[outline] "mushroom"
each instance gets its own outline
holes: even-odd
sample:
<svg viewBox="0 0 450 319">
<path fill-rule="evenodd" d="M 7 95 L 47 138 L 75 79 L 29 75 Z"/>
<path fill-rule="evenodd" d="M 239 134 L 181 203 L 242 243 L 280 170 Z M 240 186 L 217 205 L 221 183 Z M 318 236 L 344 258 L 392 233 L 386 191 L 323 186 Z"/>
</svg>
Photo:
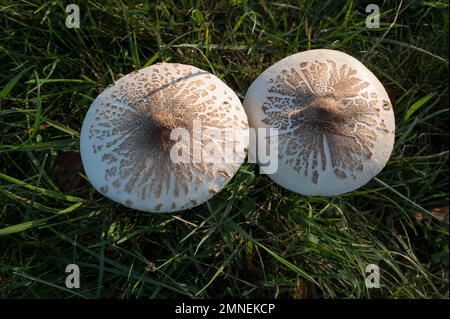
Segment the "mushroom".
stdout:
<svg viewBox="0 0 450 319">
<path fill-rule="evenodd" d="M 92 103 L 83 122 L 80 140 L 80 147 L 82 162 L 87 176 L 94 187 L 101 193 L 111 199 L 133 209 L 150 212 L 172 212 L 187 209 L 201 204 L 221 190 L 237 171 L 245 158 L 248 144 L 248 126 L 246 114 L 239 99 L 233 91 L 216 76 L 192 66 L 172 63 L 161 63 L 136 71 L 117 80 L 114 85 L 104 90 Z"/>
<path fill-rule="evenodd" d="M 294 54 L 283 59 L 265 70 L 251 85 L 247 93 L 243 104 L 252 128 L 271 128 L 277 130 L 278 144 L 278 156 L 273 157 L 279 162 L 275 173 L 267 174 L 278 184 L 292 191 L 306 195 L 316 195 L 333 196 L 354 190 L 364 185 L 382 170 L 389 158 L 393 148 L 395 133 L 395 121 L 391 103 L 386 90 L 374 74 L 355 58 L 342 52 L 324 49 L 317 49 Z"/>
</svg>

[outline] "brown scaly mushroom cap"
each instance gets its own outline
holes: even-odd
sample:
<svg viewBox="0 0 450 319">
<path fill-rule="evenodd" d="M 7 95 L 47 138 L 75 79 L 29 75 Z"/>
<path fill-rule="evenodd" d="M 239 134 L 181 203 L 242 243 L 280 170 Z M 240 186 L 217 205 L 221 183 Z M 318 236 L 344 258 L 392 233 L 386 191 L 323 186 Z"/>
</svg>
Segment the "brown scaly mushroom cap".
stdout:
<svg viewBox="0 0 450 319">
<path fill-rule="evenodd" d="M 339 51 L 321 49 L 307 51 L 292 55 L 276 63 L 263 72 L 251 85 L 244 100 L 244 108 L 249 119 L 250 126 L 254 128 L 278 128 L 278 170 L 270 176 L 275 182 L 288 189 L 306 195 L 336 195 L 354 190 L 365 184 L 382 170 L 389 158 L 393 148 L 395 133 L 395 120 L 390 100 L 384 87 L 371 71 L 355 58 Z"/>
<path fill-rule="evenodd" d="M 192 66 L 180 64 L 162 63 L 136 71 L 121 78 L 114 85 L 100 94 L 91 105 L 83 123 L 80 148 L 84 169 L 94 187 L 105 196 L 128 207 L 151 212 L 169 212 L 183 210 L 203 203 L 223 188 L 236 172 L 245 158 L 248 141 L 248 129 L 247 118 L 239 99 L 231 89 L 215 76 Z M 174 162 L 173 157 L 187 151 L 187 162 Z M 178 128 L 190 134 L 187 140 L 177 135 L 171 136 Z M 198 133 L 198 123 L 202 129 Z"/>
</svg>

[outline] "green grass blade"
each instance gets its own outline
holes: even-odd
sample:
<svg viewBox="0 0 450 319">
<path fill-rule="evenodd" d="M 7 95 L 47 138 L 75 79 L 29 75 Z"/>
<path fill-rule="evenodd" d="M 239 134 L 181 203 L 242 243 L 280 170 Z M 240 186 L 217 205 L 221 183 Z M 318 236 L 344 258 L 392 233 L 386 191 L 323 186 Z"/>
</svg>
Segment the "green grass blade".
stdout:
<svg viewBox="0 0 450 319">
<path fill-rule="evenodd" d="M 60 193 L 50 190 L 39 187 L 37 187 L 31 184 L 22 181 L 7 175 L 0 173 L 0 178 L 12 183 L 18 186 L 26 188 L 56 199 L 63 200 L 71 202 L 83 202 L 85 201 L 81 198 L 69 195 L 63 194 L 65 193 Z"/>
<path fill-rule="evenodd" d="M 28 67 L 20 72 L 16 75 L 4 86 L 2 90 L 0 90 L 0 101 L 6 98 L 7 96 L 21 78 L 25 75 L 27 71 L 31 69 L 33 67 Z"/>
<path fill-rule="evenodd" d="M 25 222 L 11 226 L 1 229 L 0 230 L 0 236 L 5 235 L 22 232 L 24 231 L 41 225 L 52 219 L 64 214 L 69 213 L 74 211 L 82 205 L 84 203 L 77 203 L 69 207 L 58 212 L 57 211 L 57 215 Z"/>
<path fill-rule="evenodd" d="M 410 117 L 424 105 L 432 98 L 436 95 L 434 93 L 423 97 L 418 100 L 412 105 L 409 107 L 404 117 L 403 122 L 406 123 L 407 123 Z"/>
</svg>

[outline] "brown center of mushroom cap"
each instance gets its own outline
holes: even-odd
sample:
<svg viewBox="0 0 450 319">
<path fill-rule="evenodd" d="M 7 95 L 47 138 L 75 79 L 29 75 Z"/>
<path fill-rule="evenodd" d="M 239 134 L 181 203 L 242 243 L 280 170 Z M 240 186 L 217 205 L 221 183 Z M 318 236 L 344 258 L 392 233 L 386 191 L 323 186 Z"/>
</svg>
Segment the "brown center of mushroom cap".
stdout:
<svg viewBox="0 0 450 319">
<path fill-rule="evenodd" d="M 352 125 L 351 121 L 353 120 L 353 116 L 348 116 L 345 113 L 345 108 L 339 105 L 341 102 L 335 96 L 331 95 L 325 96 L 319 96 L 312 98 L 311 104 L 305 110 L 305 118 L 314 126 L 319 130 L 324 129 L 329 130 L 335 133 L 343 130 L 343 125 Z"/>
<path fill-rule="evenodd" d="M 341 132 L 345 131 L 345 127 L 354 127 L 356 119 L 350 114 L 348 112 L 340 99 L 332 94 L 321 96 L 311 96 L 306 99 L 307 101 L 306 105 L 302 105 L 301 107 L 289 110 L 287 115 L 295 126 L 297 126 L 300 131 L 306 124 L 312 131 L 321 132 L 328 132 L 336 134 L 341 134 Z"/>
<path fill-rule="evenodd" d="M 156 109 L 149 114 L 144 124 L 144 128 L 149 137 L 149 140 L 152 145 L 157 147 L 162 151 L 170 151 L 170 148 L 178 141 L 170 139 L 171 132 L 177 128 L 182 128 L 187 129 L 190 133 L 192 126 L 192 115 L 185 111 L 183 113 L 178 104 L 168 105 L 167 109 Z"/>
</svg>

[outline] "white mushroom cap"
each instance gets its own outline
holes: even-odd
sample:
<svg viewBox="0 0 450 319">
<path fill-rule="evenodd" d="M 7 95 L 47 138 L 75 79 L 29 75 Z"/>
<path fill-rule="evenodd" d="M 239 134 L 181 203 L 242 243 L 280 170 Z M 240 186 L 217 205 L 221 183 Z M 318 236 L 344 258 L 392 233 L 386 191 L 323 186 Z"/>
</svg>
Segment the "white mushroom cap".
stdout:
<svg viewBox="0 0 450 319">
<path fill-rule="evenodd" d="M 233 91 L 216 76 L 192 66 L 180 64 L 162 63 L 136 71 L 121 78 L 111 87 L 104 90 L 91 104 L 82 126 L 80 146 L 82 160 L 85 171 L 93 186 L 104 195 L 115 201 L 137 210 L 153 212 L 171 212 L 186 209 L 203 203 L 224 187 L 237 171 L 245 158 L 248 144 L 248 129 L 247 118 L 239 99 Z M 173 160 L 174 154 L 184 154 L 188 154 L 187 161 L 179 162 Z M 189 139 L 184 139 L 176 134 L 170 137 L 178 128 L 189 134 Z"/>
<path fill-rule="evenodd" d="M 269 175 L 276 183 L 292 191 L 307 195 L 320 195 L 331 196 L 355 190 L 365 184 L 382 170 L 389 158 L 393 148 L 395 133 L 395 120 L 390 100 L 386 91 L 376 76 L 359 61 L 347 54 L 333 50 L 319 49 L 298 53 L 285 58 L 265 70 L 251 85 L 244 100 L 244 106 L 251 128 L 278 128 L 278 168 L 276 172 Z"/>
</svg>

